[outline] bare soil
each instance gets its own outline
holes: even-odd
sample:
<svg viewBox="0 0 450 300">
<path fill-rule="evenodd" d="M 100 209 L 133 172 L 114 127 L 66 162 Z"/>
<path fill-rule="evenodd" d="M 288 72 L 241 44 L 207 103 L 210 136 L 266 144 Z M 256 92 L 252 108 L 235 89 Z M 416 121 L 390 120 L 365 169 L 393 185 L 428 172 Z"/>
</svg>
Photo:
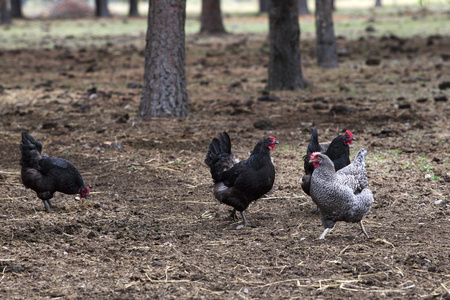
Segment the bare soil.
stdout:
<svg viewBox="0 0 450 300">
<path fill-rule="evenodd" d="M 270 94 L 276 101 L 257 101 L 263 92 L 267 78 L 268 48 L 266 36 L 252 34 L 211 38 L 187 36 L 186 70 L 191 113 L 187 119 L 142 119 L 136 116 L 140 100 L 144 61 L 143 44 L 124 37 L 100 47 L 0 51 L 0 108 L 2 137 L 0 141 L 0 293 L 6 299 L 60 298 L 69 299 L 119 299 L 163 298 L 228 299 L 232 298 L 371 299 L 450 299 L 450 229 L 449 192 L 450 152 L 449 89 L 438 85 L 450 81 L 450 38 L 446 36 L 404 39 L 393 36 L 378 38 L 367 37 L 356 41 L 339 40 L 340 69 L 324 70 L 316 67 L 314 41 L 302 41 L 303 73 L 313 87 L 301 92 L 278 91 Z M 358 224 L 339 223 L 325 240 L 317 240 L 323 229 L 311 199 L 301 191 L 300 182 L 303 172 L 303 157 L 309 140 L 309 132 L 314 125 L 318 127 L 320 141 L 329 141 L 346 129 L 350 129 L 358 140 L 353 143 L 352 156 L 363 146 L 369 150 L 367 166 L 370 186 L 376 202 L 364 220 L 370 239 L 361 236 Z M 239 224 L 228 219 L 230 208 L 214 200 L 209 170 L 203 162 L 210 140 L 225 129 L 230 134 L 234 152 L 243 160 L 259 139 L 274 135 L 281 143 L 272 153 L 277 172 L 273 191 L 248 207 L 247 218 L 256 228 L 236 229 Z M 45 153 L 71 160 L 78 168 L 91 189 L 91 196 L 84 201 L 76 200 L 74 195 L 57 194 L 53 200 L 56 208 L 48 214 L 33 191 L 24 188 L 20 181 L 20 134 L 25 129 L 43 142 Z M 263 129 L 254 128 L 256 122 L 263 123 Z"/>
</svg>

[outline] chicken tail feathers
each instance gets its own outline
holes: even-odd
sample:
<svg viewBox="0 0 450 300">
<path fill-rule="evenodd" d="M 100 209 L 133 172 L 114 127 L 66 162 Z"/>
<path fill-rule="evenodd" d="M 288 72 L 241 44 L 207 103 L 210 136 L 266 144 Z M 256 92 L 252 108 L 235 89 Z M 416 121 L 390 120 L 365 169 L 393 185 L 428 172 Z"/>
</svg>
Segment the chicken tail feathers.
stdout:
<svg viewBox="0 0 450 300">
<path fill-rule="evenodd" d="M 229 136 L 225 131 L 217 137 L 213 139 L 209 147 L 209 150 L 206 156 L 205 164 L 209 166 L 211 171 L 212 176 L 215 181 L 220 181 L 221 174 L 232 167 L 236 163 L 234 155 L 231 151 L 231 141 Z"/>
<path fill-rule="evenodd" d="M 365 159 L 367 155 L 367 150 L 365 148 L 361 148 L 357 154 L 356 155 L 353 163 L 355 164 L 359 164 L 364 167 L 365 167 Z"/>
<path fill-rule="evenodd" d="M 38 141 L 32 136 L 26 132 L 22 132 L 22 142 L 20 146 L 22 157 L 20 163 L 22 167 L 36 168 L 38 167 L 42 152 L 42 144 Z"/>
<path fill-rule="evenodd" d="M 311 154 L 314 152 L 321 152 L 322 150 L 318 140 L 317 128 L 315 127 L 314 127 L 311 134 L 310 141 L 310 142 L 307 148 L 307 153 Z"/>
</svg>

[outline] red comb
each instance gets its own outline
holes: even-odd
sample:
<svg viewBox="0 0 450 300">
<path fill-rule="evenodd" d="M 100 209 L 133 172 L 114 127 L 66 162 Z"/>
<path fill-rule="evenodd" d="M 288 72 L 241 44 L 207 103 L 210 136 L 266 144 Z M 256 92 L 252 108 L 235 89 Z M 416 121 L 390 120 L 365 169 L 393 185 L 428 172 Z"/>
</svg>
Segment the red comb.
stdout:
<svg viewBox="0 0 450 300">
<path fill-rule="evenodd" d="M 272 141 L 276 141 L 276 140 L 273 136 L 268 136 L 272 139 L 274 140 Z"/>
<path fill-rule="evenodd" d="M 317 154 L 321 154 L 321 152 L 313 152 L 310 157 L 311 160 L 313 160 Z"/>
<path fill-rule="evenodd" d="M 346 132 L 344 132 L 352 138 L 354 137 L 350 130 L 346 130 Z"/>
</svg>

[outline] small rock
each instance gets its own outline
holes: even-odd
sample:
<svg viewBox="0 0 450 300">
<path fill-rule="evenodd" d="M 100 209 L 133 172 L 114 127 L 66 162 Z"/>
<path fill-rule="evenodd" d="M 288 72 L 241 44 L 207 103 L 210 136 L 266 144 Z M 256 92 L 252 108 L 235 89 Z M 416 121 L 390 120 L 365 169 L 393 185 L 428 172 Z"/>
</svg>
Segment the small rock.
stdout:
<svg viewBox="0 0 450 300">
<path fill-rule="evenodd" d="M 401 103 L 403 104 L 399 104 L 398 107 L 400 109 L 409 109 L 411 108 L 411 104 L 409 103 Z"/>
<path fill-rule="evenodd" d="M 265 120 L 260 120 L 255 122 L 253 125 L 256 129 L 265 130 L 271 129 L 272 125 L 271 121 L 267 119 L 263 119 Z"/>
<path fill-rule="evenodd" d="M 438 200 L 433 203 L 436 205 L 441 205 L 445 202 L 442 200 Z"/>
<path fill-rule="evenodd" d="M 431 179 L 432 176 L 430 174 L 426 174 L 425 177 L 425 179 Z"/>
<path fill-rule="evenodd" d="M 329 113 L 332 114 L 349 114 L 355 112 L 355 109 L 352 108 L 344 105 L 336 105 L 331 108 Z"/>
<path fill-rule="evenodd" d="M 127 88 L 132 89 L 138 89 L 143 88 L 143 85 L 138 83 L 132 82 L 131 82 L 127 84 Z"/>
<path fill-rule="evenodd" d="M 436 102 L 447 102 L 448 99 L 447 98 L 445 95 L 441 95 L 439 96 L 435 96 L 434 99 Z"/>
<path fill-rule="evenodd" d="M 372 26 L 370 25 L 366 27 L 365 31 L 368 32 L 374 32 L 377 30 Z"/>
<path fill-rule="evenodd" d="M 244 225 L 238 225 L 236 228 L 236 230 L 239 230 L 244 228 Z"/>
<path fill-rule="evenodd" d="M 274 102 L 280 101 L 280 98 L 279 97 L 267 94 L 263 94 L 263 95 L 257 98 L 257 101 L 261 101 Z"/>
<path fill-rule="evenodd" d="M 450 81 L 445 81 L 443 82 L 442 82 L 438 85 L 439 89 L 444 90 L 450 88 Z"/>
<path fill-rule="evenodd" d="M 450 182 L 450 173 L 446 173 L 444 176 L 444 181 L 446 182 Z"/>
<path fill-rule="evenodd" d="M 441 57 L 443 61 L 450 61 L 450 54 L 446 53 L 442 54 L 441 53 Z"/>
<path fill-rule="evenodd" d="M 47 123 L 42 124 L 42 129 L 47 130 L 45 129 L 49 129 L 56 128 L 57 127 L 57 123 L 49 122 Z"/>
<path fill-rule="evenodd" d="M 92 239 L 95 238 L 96 235 L 95 234 L 92 230 L 87 236 L 88 239 Z"/>
<path fill-rule="evenodd" d="M 248 289 L 246 288 L 244 288 L 243 292 L 246 294 L 248 294 Z"/>
<path fill-rule="evenodd" d="M 312 106 L 313 109 L 318 110 L 328 109 L 328 105 L 323 103 L 314 103 Z"/>
<path fill-rule="evenodd" d="M 381 59 L 377 58 L 368 58 L 366 61 L 366 65 L 371 66 L 376 66 L 380 65 L 381 61 Z"/>
</svg>

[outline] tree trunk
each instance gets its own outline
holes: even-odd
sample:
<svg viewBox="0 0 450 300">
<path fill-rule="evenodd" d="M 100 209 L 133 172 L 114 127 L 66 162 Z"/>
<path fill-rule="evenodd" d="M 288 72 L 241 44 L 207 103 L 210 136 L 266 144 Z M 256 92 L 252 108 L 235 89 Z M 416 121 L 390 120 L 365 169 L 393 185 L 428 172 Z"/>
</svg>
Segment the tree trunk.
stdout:
<svg viewBox="0 0 450 300">
<path fill-rule="evenodd" d="M 213 34 L 221 34 L 226 33 L 223 23 L 220 4 L 220 0 L 202 0 L 201 24 L 200 33 Z"/>
<path fill-rule="evenodd" d="M 8 0 L 0 0 L 0 24 L 5 25 L 10 25 L 12 24 L 11 11 L 11 2 Z"/>
<path fill-rule="evenodd" d="M 301 90 L 309 85 L 302 75 L 300 49 L 299 45 L 300 35 L 300 28 L 298 19 L 297 0 L 271 0 L 269 10 L 270 32 L 270 57 L 269 64 L 267 90 Z"/>
<path fill-rule="evenodd" d="M 382 5 L 381 0 L 376 0 L 375 3 L 375 7 L 381 7 Z"/>
<path fill-rule="evenodd" d="M 138 5 L 138 0 L 129 0 L 129 17 L 137 17 L 139 16 Z"/>
<path fill-rule="evenodd" d="M 267 13 L 269 10 L 269 6 L 270 0 L 259 0 L 259 12 L 262 13 Z"/>
<path fill-rule="evenodd" d="M 110 17 L 110 15 L 108 7 L 108 0 L 95 0 L 96 6 L 96 17 Z"/>
<path fill-rule="evenodd" d="M 142 116 L 175 117 L 187 117 L 188 113 L 188 100 L 186 88 L 185 63 L 185 34 L 186 0 L 175 0 L 169 1 L 153 0 L 149 0 L 148 25 L 146 39 L 145 60 L 144 81 L 143 92 L 138 114 Z"/>
<path fill-rule="evenodd" d="M 315 13 L 316 21 L 316 55 L 317 53 L 318 66 L 325 68 L 338 68 L 337 48 L 332 17 L 332 0 L 316 0 L 316 9 Z"/>
<path fill-rule="evenodd" d="M 301 15 L 306 15 L 310 14 L 310 12 L 307 5 L 307 0 L 298 0 L 298 14 Z"/>
<path fill-rule="evenodd" d="M 22 7 L 22 1 L 20 0 L 11 0 L 11 14 L 12 18 L 23 18 Z"/>
</svg>

